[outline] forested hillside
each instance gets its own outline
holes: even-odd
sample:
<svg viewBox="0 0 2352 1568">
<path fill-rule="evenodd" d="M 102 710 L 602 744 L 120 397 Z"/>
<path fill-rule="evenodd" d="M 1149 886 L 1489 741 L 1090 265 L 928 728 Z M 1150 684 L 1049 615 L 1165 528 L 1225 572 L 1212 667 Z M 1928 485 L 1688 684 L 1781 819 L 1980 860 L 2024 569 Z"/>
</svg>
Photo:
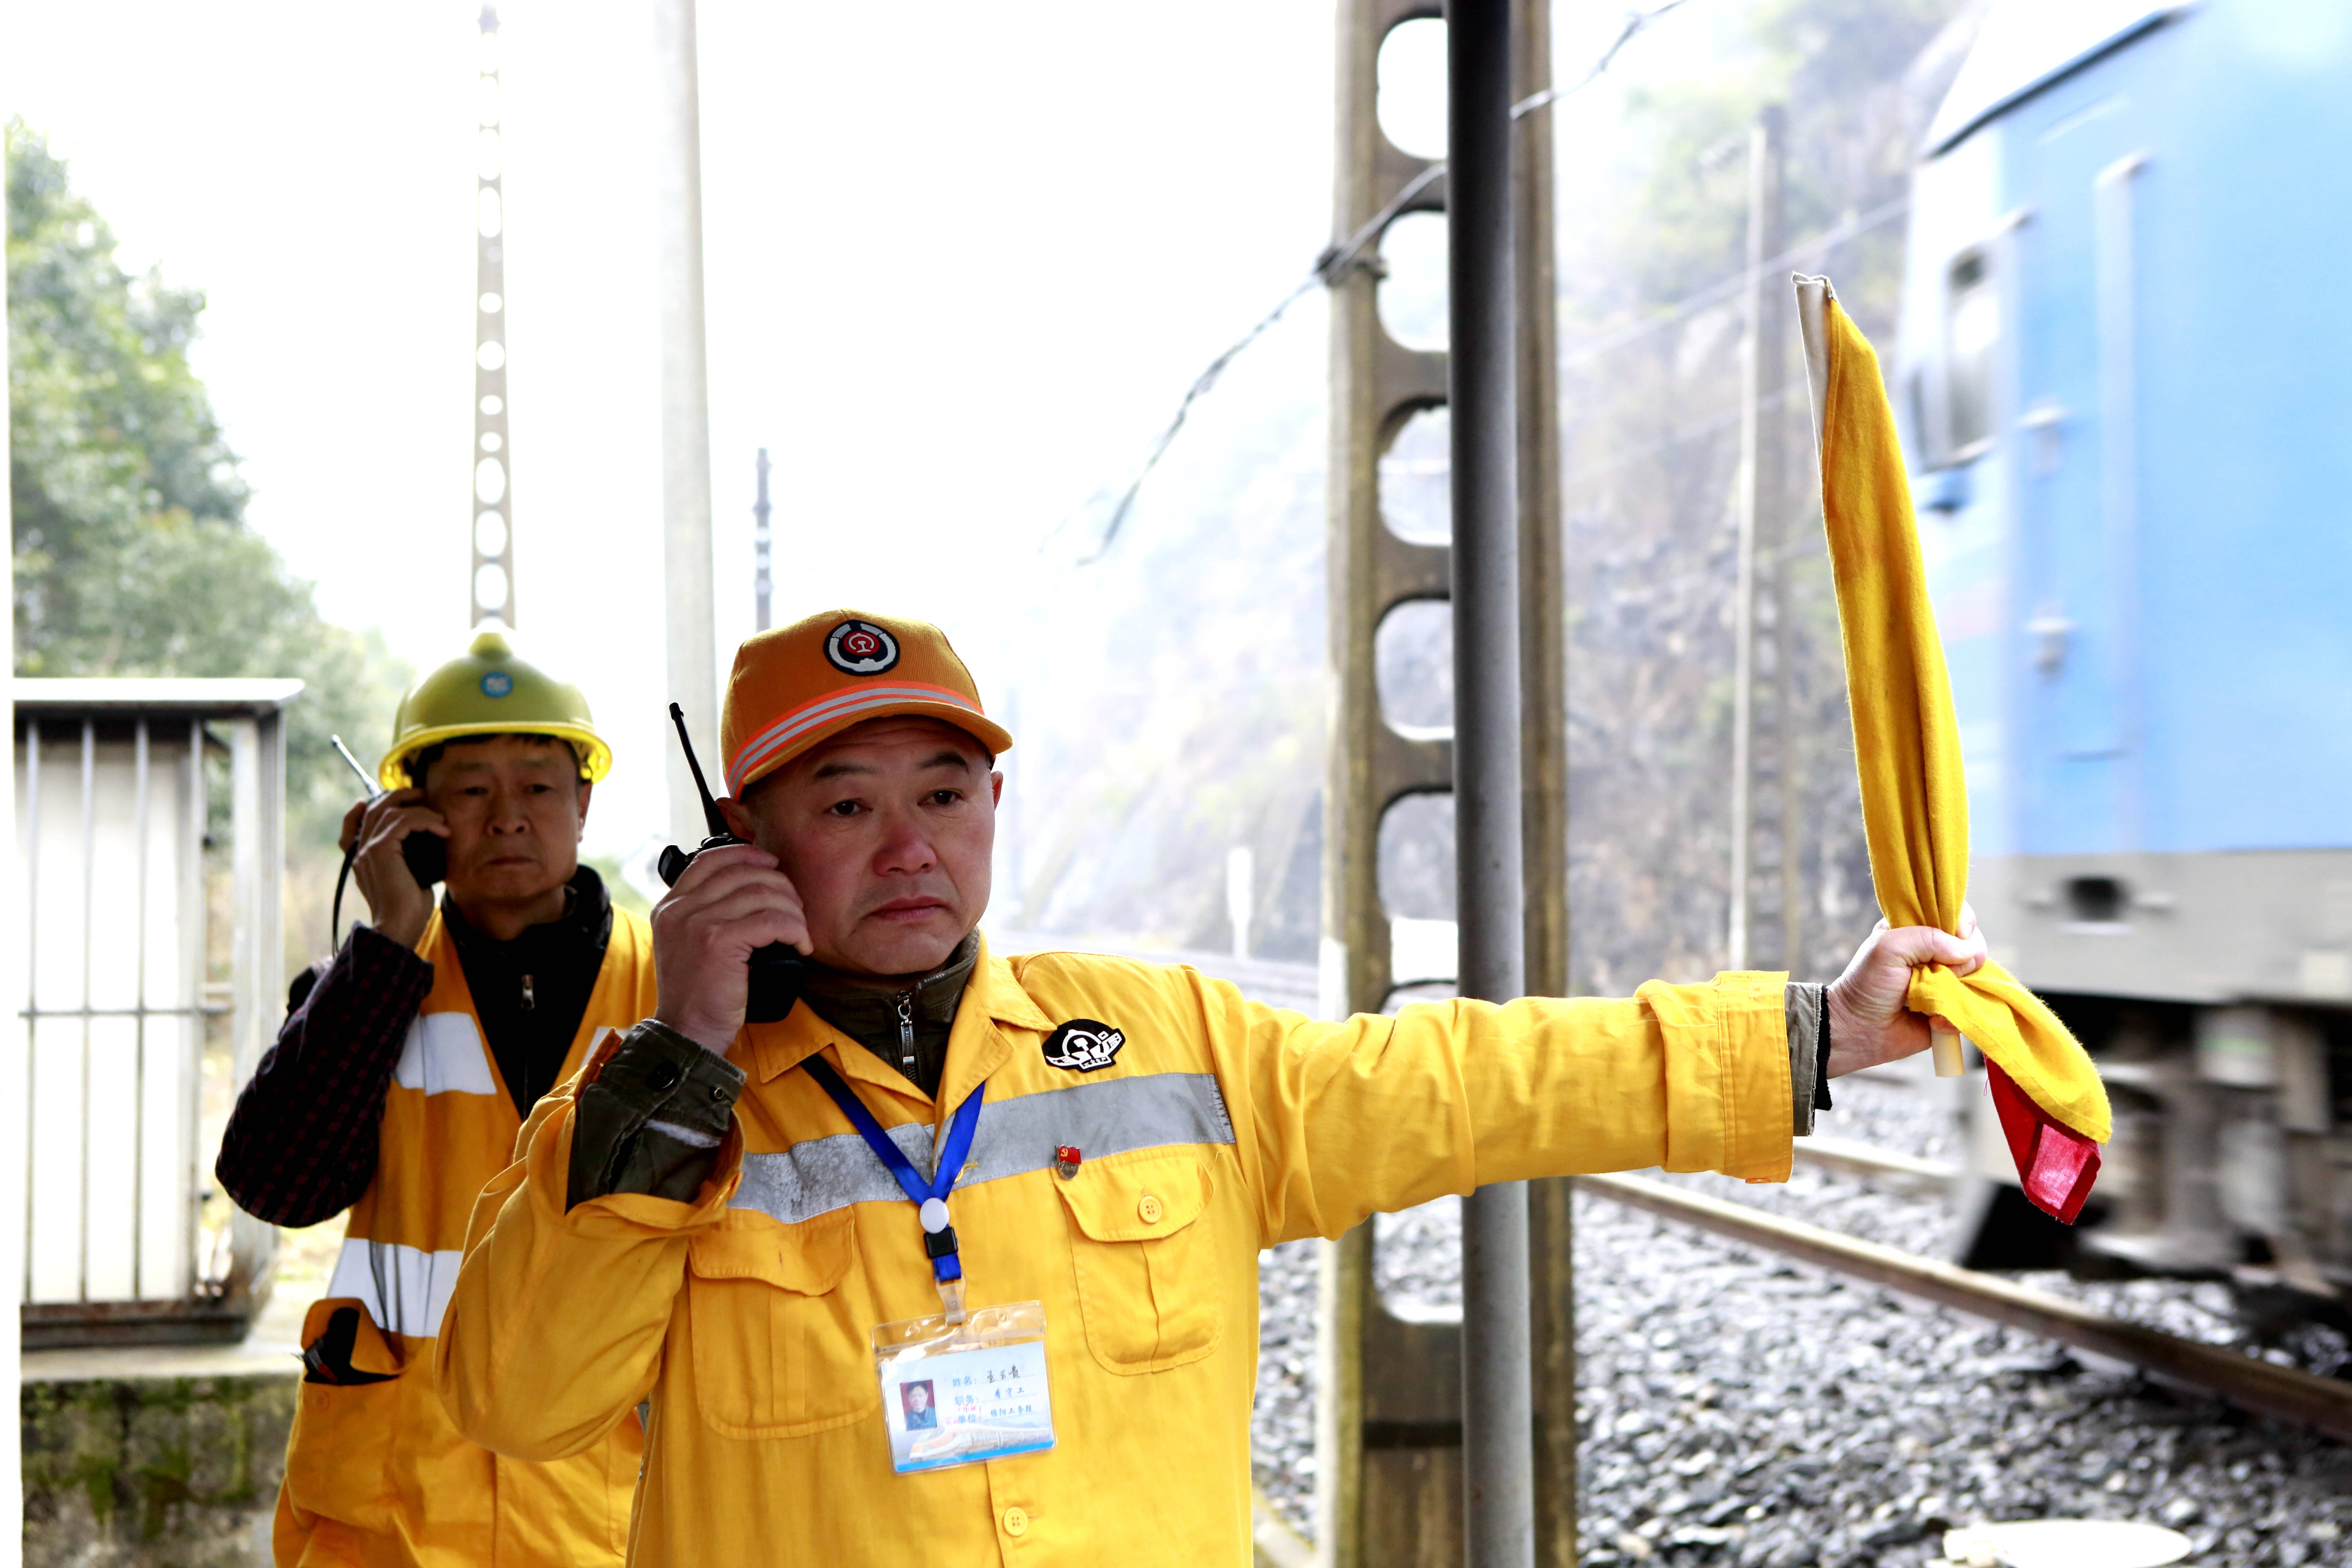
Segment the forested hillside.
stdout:
<svg viewBox="0 0 2352 1568">
<path fill-rule="evenodd" d="M 1625 107 L 1605 146 L 1563 144 L 1559 260 L 1571 760 L 1570 884 L 1574 987 L 1620 992 L 1653 974 L 1700 978 L 1724 963 L 1728 890 L 1732 640 L 1748 129 L 1767 103 L 1787 107 L 1786 240 L 1854 231 L 1796 263 L 1832 275 L 1859 322 L 1882 341 L 1891 332 L 1912 151 L 1969 34 L 1967 0 L 1766 0 L 1761 5 L 1689 9 L 1662 21 L 1613 67 Z M 1041 555 L 1034 616 L 1052 627 L 1013 684 L 1054 692 L 1058 723 L 1030 723 L 1013 760 L 1019 888 L 1000 890 L 994 922 L 1078 935 L 1129 934 L 1195 947 L 1225 945 L 1224 852 L 1249 844 L 1258 864 L 1255 948 L 1267 955 L 1311 963 L 1319 925 L 1320 796 L 1325 752 L 1323 315 L 1306 304 L 1251 350 L 1198 409 L 1114 548 L 1091 565 L 1064 539 Z M 1768 687 L 1776 611 L 1787 614 L 1797 952 L 1788 953 L 1774 862 L 1759 868 L 1750 963 L 1826 975 L 1873 921 L 1834 616 L 1821 535 L 1801 367 L 1790 325 L 1785 383 L 1763 411 L 1787 482 L 1764 506 L 1759 586 Z M 1433 798 L 1383 847 L 1392 913 L 1452 915 L 1448 802 Z M 1382 686 L 1417 715 L 1444 712 L 1445 622 L 1434 616 L 1391 643 Z M 1758 813 L 1779 820 L 1768 768 Z M 1443 514 L 1443 477 L 1419 500 Z"/>
</svg>

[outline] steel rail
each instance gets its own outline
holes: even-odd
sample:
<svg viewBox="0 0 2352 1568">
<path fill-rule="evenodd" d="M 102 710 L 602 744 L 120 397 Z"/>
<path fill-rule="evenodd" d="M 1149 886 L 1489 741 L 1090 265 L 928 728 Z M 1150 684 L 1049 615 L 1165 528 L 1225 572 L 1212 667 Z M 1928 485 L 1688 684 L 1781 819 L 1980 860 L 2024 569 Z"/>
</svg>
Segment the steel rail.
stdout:
<svg viewBox="0 0 2352 1568">
<path fill-rule="evenodd" d="M 1793 1142 L 1795 1161 L 1860 1178 L 1899 1191 L 1922 1194 L 1941 1191 L 1961 1173 L 1958 1165 L 1897 1153 L 1858 1142 L 1817 1134 Z"/>
<path fill-rule="evenodd" d="M 2352 1383 L 2327 1378 L 2113 1318 L 2080 1303 L 2009 1281 L 1648 1179 L 1620 1174 L 1577 1177 L 1581 1190 L 1970 1313 L 2140 1366 L 2159 1378 L 2202 1388 L 2247 1411 L 2306 1426 L 2340 1440 L 2352 1441 Z"/>
</svg>

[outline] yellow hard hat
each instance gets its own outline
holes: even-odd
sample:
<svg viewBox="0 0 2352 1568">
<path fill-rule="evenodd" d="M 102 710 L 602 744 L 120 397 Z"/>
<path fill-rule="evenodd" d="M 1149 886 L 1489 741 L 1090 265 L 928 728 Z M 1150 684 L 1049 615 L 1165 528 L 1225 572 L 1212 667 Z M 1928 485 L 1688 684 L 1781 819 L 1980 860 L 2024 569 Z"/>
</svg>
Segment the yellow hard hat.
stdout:
<svg viewBox="0 0 2352 1568">
<path fill-rule="evenodd" d="M 395 713 L 394 743 L 379 763 L 378 780 L 387 790 L 410 786 L 410 760 L 419 752 L 454 740 L 506 733 L 546 734 L 569 742 L 579 758 L 582 777 L 591 783 L 604 778 L 611 768 L 611 749 L 594 731 L 589 706 L 577 687 L 553 679 L 532 665 L 515 657 L 503 634 L 487 630 L 475 637 L 467 653 L 425 675 L 402 700 Z"/>
</svg>

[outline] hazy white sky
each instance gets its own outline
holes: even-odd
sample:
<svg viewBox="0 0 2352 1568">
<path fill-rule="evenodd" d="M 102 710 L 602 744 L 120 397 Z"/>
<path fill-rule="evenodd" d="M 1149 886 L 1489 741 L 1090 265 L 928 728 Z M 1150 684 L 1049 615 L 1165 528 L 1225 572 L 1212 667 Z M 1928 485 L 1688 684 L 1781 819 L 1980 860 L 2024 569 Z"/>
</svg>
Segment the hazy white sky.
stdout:
<svg viewBox="0 0 2352 1568">
<path fill-rule="evenodd" d="M 755 447 L 774 458 L 778 618 L 844 603 L 938 619 L 966 651 L 988 692 L 990 649 L 1084 613 L 1036 554 L 1040 537 L 1099 487 L 1120 481 L 1199 367 L 1297 280 L 1328 236 L 1332 7 L 1321 0 L 1207 0 L 1180 7 L 1059 3 L 834 7 L 704 0 L 699 17 L 720 669 L 751 623 L 750 510 Z M 420 668 L 458 651 L 467 634 L 477 5 L 461 0 L 338 5 L 85 0 L 8 8 L 5 94 L 117 228 L 123 259 L 209 295 L 197 363 L 257 493 L 251 515 L 340 622 L 377 627 Z M 620 759 L 592 822 L 592 849 L 628 850 L 658 826 L 663 709 L 656 401 L 648 137 L 650 11 L 642 0 L 512 0 L 501 8 L 519 647 L 585 687 Z M 1582 62 L 1616 8 L 1564 5 L 1561 58 Z M 1318 331 L 1311 310 L 1276 331 Z"/>
</svg>

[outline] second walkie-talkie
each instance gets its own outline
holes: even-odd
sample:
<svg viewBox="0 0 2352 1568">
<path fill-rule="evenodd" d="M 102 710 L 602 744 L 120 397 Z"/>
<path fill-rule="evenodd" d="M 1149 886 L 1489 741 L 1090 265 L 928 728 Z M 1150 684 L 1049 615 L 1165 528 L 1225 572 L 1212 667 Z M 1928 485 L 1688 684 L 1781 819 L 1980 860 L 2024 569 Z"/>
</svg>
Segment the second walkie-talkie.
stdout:
<svg viewBox="0 0 2352 1568">
<path fill-rule="evenodd" d="M 804 959 L 789 945 L 778 942 L 758 949 L 750 957 L 745 1022 L 766 1023 L 782 1020 L 791 1011 L 800 994 Z M 665 884 L 672 887 L 702 852 L 745 843 L 731 834 L 711 795 L 688 737 L 680 706 L 672 702 L 668 709 L 699 796 L 709 835 L 691 852 L 672 845 L 662 849 L 656 869 Z"/>
</svg>

